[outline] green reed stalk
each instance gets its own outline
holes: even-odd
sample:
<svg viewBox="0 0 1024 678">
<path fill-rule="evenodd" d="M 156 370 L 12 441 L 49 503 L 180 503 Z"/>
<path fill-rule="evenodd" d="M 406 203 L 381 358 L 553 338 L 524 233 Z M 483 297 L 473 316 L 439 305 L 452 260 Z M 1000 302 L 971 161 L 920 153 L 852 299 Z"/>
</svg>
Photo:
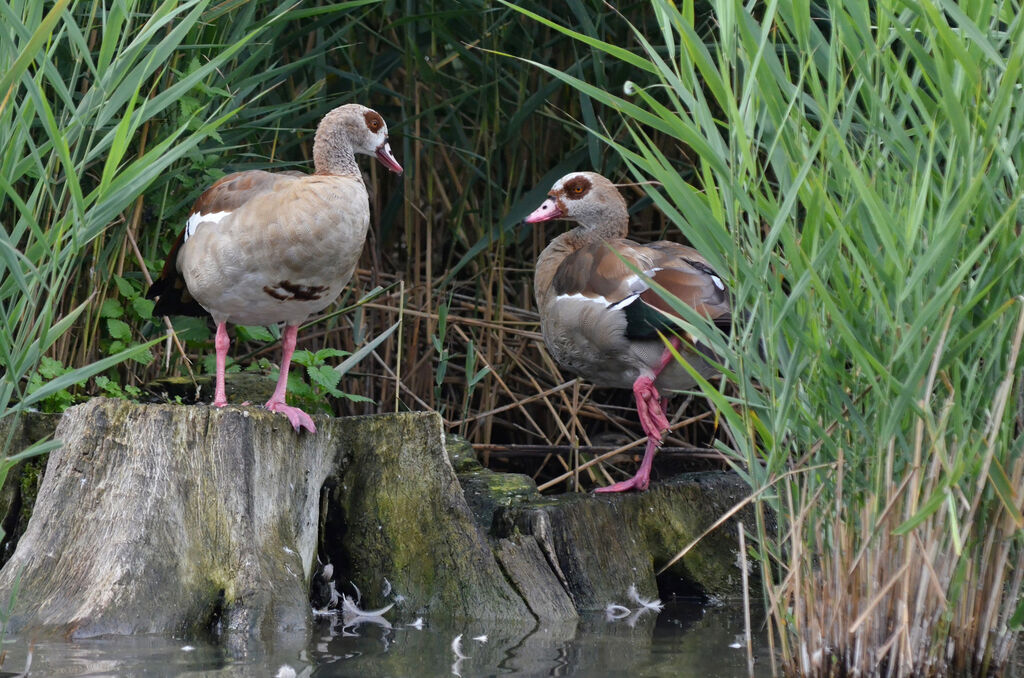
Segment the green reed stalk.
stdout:
<svg viewBox="0 0 1024 678">
<path fill-rule="evenodd" d="M 273 14 L 251 24 L 204 61 L 178 74 L 186 40 L 198 37 L 210 10 L 208 2 L 137 2 L 110 4 L 57 2 L 45 14 L 41 3 L 16 1 L 0 7 L 0 90 L 0 134 L 5 141 L 0 151 L 0 224 L 0 360 L 5 368 L 0 383 L 0 418 L 11 419 L 127 359 L 148 360 L 148 343 L 138 338 L 127 348 L 70 367 L 42 385 L 32 379 L 41 361 L 101 300 L 96 293 L 109 284 L 110 272 L 94 267 L 82 269 L 83 257 L 128 220 L 128 210 L 139 194 L 235 115 L 238 108 L 221 96 L 186 111 L 181 105 L 190 93 L 216 78 L 217 71 L 275 20 Z M 41 443 L 19 454 L 18 458 L 50 449 L 55 443 Z M 1 479 L 17 458 L 0 462 Z"/>
<path fill-rule="evenodd" d="M 645 50 L 639 56 L 590 37 L 574 36 L 633 68 L 629 80 L 604 87 L 537 61 L 533 65 L 622 114 L 628 135 L 590 130 L 621 154 L 636 178 L 662 182 L 650 195 L 688 240 L 731 279 L 738 320 L 730 337 L 723 337 L 681 303 L 682 324 L 720 352 L 728 386 L 702 380 L 701 390 L 716 404 L 734 442 L 720 445 L 779 522 L 773 527 L 763 511 L 755 535 L 769 609 L 786 670 L 794 674 L 981 675 L 1005 665 L 1021 624 L 1022 512 L 1022 415 L 1013 395 L 1021 393 L 1020 319 L 1024 317 L 1024 266 L 1020 244 L 1024 119 L 1021 103 L 1024 24 L 1019 3 L 907 3 L 899 2 L 815 4 L 781 0 L 756 8 L 731 0 L 703 4 L 651 1 L 661 31 L 635 33 Z"/>
</svg>

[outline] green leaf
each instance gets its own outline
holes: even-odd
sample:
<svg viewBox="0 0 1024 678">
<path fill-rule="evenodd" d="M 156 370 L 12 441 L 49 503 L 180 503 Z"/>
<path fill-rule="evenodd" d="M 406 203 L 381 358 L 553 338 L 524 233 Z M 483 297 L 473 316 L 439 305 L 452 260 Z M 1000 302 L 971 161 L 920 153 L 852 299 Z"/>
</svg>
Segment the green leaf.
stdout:
<svg viewBox="0 0 1024 678">
<path fill-rule="evenodd" d="M 102 303 L 100 311 L 100 317 L 107 318 L 119 318 L 123 316 L 124 310 L 121 304 L 117 299 L 109 298 Z"/>
<path fill-rule="evenodd" d="M 132 282 L 120 276 L 113 276 L 113 279 L 121 296 L 133 300 L 140 294 Z"/>
<path fill-rule="evenodd" d="M 61 362 L 47 356 L 42 356 L 39 361 L 38 372 L 40 376 L 46 379 L 52 379 L 71 370 L 64 366 Z"/>
<path fill-rule="evenodd" d="M 989 477 L 1005 511 L 1006 511 L 1018 530 L 1024 528 L 1024 517 L 1018 508 L 1020 501 L 1018 494 L 1018 489 L 1014 487 L 1003 466 L 999 459 L 995 457 L 989 469 Z"/>
<path fill-rule="evenodd" d="M 305 349 L 298 349 L 293 352 L 292 358 L 292 362 L 307 367 L 311 367 L 316 365 L 315 357 L 313 353 Z"/>
<path fill-rule="evenodd" d="M 153 353 L 150 349 L 146 348 L 139 351 L 137 355 L 131 359 L 142 365 L 149 365 L 156 359 Z"/>
<path fill-rule="evenodd" d="M 105 393 L 110 396 L 117 398 L 123 397 L 123 392 L 119 384 L 118 384 L 109 378 L 101 375 L 96 377 L 94 380 L 95 384 Z"/>
<path fill-rule="evenodd" d="M 131 340 L 132 333 L 131 328 L 126 322 L 115 318 L 108 318 L 107 323 L 108 333 L 115 339 L 123 341 L 127 343 Z"/>
<path fill-rule="evenodd" d="M 3 75 L 0 75 L 0 114 L 2 114 L 10 101 L 10 94 L 17 81 L 36 58 L 38 52 L 46 42 L 51 38 L 54 27 L 69 4 L 70 0 L 57 0 L 27 42 L 25 42 L 19 56 Z"/>
<path fill-rule="evenodd" d="M 1018 603 L 1015 611 L 1008 622 L 1008 626 L 1012 629 L 1019 629 L 1024 627 L 1024 597 Z"/>
<path fill-rule="evenodd" d="M 606 52 L 610 55 L 627 63 L 636 68 L 654 73 L 658 73 L 655 67 L 648 61 L 621 46 L 611 44 L 560 25 L 507 0 L 498 0 L 509 8 L 515 10 L 540 23 L 558 31 L 579 41 Z"/>
<path fill-rule="evenodd" d="M 304 400 L 310 402 L 316 402 L 319 398 L 310 385 L 295 372 L 293 371 L 288 374 L 287 384 L 288 383 L 287 389 L 289 398 Z"/>
<path fill-rule="evenodd" d="M 377 402 L 370 398 L 365 396 L 343 392 L 339 392 L 335 397 L 344 398 L 357 403 L 372 403 Z"/>
<path fill-rule="evenodd" d="M 369 342 L 361 347 L 340 364 L 334 368 L 340 376 L 346 374 L 357 364 L 364 358 L 374 351 L 377 347 L 393 333 L 397 330 L 400 325 L 400 321 L 394 324 Z"/>
<path fill-rule="evenodd" d="M 152 315 L 155 302 L 140 296 L 132 298 L 131 303 L 133 310 L 139 318 L 146 320 L 152 319 Z"/>
<path fill-rule="evenodd" d="M 351 354 L 350 352 L 332 348 L 325 348 L 316 352 L 315 357 L 316 364 L 322 364 L 329 358 L 345 357 Z"/>
<path fill-rule="evenodd" d="M 473 387 L 489 374 L 491 372 L 491 368 L 488 366 L 486 366 L 474 374 L 468 381 L 468 386 Z"/>
<path fill-rule="evenodd" d="M 115 366 L 126 360 L 134 358 L 162 340 L 162 337 L 149 342 L 129 348 L 115 355 L 104 358 L 83 367 L 74 369 L 46 383 L 40 388 L 23 399 L 14 409 L 20 410 L 25 409 L 59 391 L 64 390 L 83 382 L 102 372 Z"/>
<path fill-rule="evenodd" d="M 312 381 L 333 395 L 339 395 L 336 388 L 341 378 L 341 374 L 329 366 L 323 365 L 307 367 L 307 374 Z"/>
<path fill-rule="evenodd" d="M 234 329 L 237 337 L 241 341 L 251 341 L 271 344 L 277 340 L 269 330 L 263 326 L 252 326 L 236 325 Z"/>
<path fill-rule="evenodd" d="M 182 316 L 173 318 L 173 328 L 181 341 L 199 342 L 211 340 L 212 335 L 209 326 L 207 318 L 201 317 L 194 317 Z"/>
<path fill-rule="evenodd" d="M 58 440 L 44 440 L 35 443 L 15 454 L 9 455 L 3 460 L 4 467 L 9 468 L 24 460 L 37 456 L 48 453 L 60 447 L 63 443 Z"/>
</svg>

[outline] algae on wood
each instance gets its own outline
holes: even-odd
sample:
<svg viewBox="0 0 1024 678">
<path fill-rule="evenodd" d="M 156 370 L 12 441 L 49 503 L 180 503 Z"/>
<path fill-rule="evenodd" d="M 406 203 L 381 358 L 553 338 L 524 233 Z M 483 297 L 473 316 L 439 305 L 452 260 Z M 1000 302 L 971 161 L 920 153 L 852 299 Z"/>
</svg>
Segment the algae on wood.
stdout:
<svg viewBox="0 0 1024 678">
<path fill-rule="evenodd" d="M 259 408 L 147 405 L 98 398 L 66 412 L 55 435 L 65 443 L 51 454 L 32 520 L 11 559 L 0 573 L 0 596 L 8 595 L 16 579 L 21 579 L 11 629 L 76 636 L 151 633 L 196 634 L 212 626 L 230 634 L 252 638 L 309 627 L 308 586 L 317 553 L 321 489 L 326 485 L 351 488 L 342 492 L 347 526 L 343 544 L 351 574 L 370 598 L 382 598 L 385 579 L 417 609 L 466 617 L 482 611 L 492 616 L 529 614 L 502 576 L 486 543 L 480 540 L 444 450 L 439 416 L 429 413 L 339 419 L 319 418 L 317 435 L 295 434 L 284 418 Z"/>
<path fill-rule="evenodd" d="M 455 452 L 461 475 L 457 477 L 445 449 L 440 417 L 431 412 L 336 419 L 317 417 L 318 434 L 296 434 L 282 417 L 259 408 L 153 405 L 98 399 L 66 411 L 56 435 L 65 444 L 51 454 L 29 526 L 0 576 L 0 599 L 9 595 L 16 580 L 21 579 L 11 629 L 37 635 L 162 634 L 188 635 L 220 630 L 228 641 L 306 632 L 310 627 L 309 586 L 318 560 L 331 560 L 337 581 L 348 580 L 362 591 L 364 608 L 396 602 L 389 618 L 515 619 L 520 624 L 571 620 L 581 611 L 623 601 L 631 584 L 647 597 L 658 595 L 654 571 L 743 496 L 746 487 L 732 474 L 694 474 L 655 484 L 647 493 L 613 496 L 575 495 L 541 497 L 529 477 L 494 473 L 473 463 L 470 450 Z M 704 541 L 673 569 L 673 574 L 710 593 L 734 592 L 737 578 L 734 530 L 726 528 Z"/>
<path fill-rule="evenodd" d="M 413 426 L 396 424 L 387 414 L 367 422 L 373 430 L 348 430 L 345 447 L 352 450 L 351 467 L 342 479 L 338 498 L 345 535 L 337 558 L 350 565 L 348 574 L 364 592 L 370 591 L 367 605 L 372 607 L 387 601 L 371 593 L 390 589 L 402 598 L 401 608 L 420 614 L 429 610 L 444 610 L 456 617 L 485 619 L 502 618 L 530 618 L 529 609 L 504 578 L 487 541 L 478 533 L 458 480 L 447 458 L 437 418 L 420 418 Z M 361 439 L 373 444 L 356 444 Z"/>
<path fill-rule="evenodd" d="M 516 503 L 495 512 L 494 537 L 526 535 L 533 537 L 578 610 L 604 609 L 609 603 L 625 601 L 625 593 L 633 584 L 646 599 L 658 596 L 657 570 L 744 497 L 748 487 L 734 474 L 722 472 L 704 472 L 683 475 L 653 484 L 647 492 L 612 495 L 577 494 L 549 496 L 530 501 Z M 739 592 L 739 575 L 734 520 L 705 537 L 667 573 L 679 581 L 672 588 L 687 588 L 713 595 L 733 595 Z M 741 512 L 744 520 L 754 523 L 751 509 Z"/>
</svg>

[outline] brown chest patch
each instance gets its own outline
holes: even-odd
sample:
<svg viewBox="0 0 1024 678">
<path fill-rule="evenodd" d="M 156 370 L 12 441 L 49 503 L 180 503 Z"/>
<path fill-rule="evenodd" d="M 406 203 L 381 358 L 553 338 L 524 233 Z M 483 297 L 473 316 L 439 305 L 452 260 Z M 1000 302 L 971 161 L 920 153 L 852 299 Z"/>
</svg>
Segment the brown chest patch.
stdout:
<svg viewBox="0 0 1024 678">
<path fill-rule="evenodd" d="M 327 286 L 307 285 L 299 285 L 286 280 L 283 280 L 274 285 L 263 286 L 263 291 L 271 297 L 281 300 L 313 301 L 321 298 L 328 288 Z"/>
</svg>

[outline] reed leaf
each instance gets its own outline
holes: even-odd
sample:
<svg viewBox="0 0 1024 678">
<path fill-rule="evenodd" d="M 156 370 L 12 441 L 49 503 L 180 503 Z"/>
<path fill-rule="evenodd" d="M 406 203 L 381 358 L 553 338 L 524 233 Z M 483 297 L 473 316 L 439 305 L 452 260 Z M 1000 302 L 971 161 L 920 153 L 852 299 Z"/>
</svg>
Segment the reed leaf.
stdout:
<svg viewBox="0 0 1024 678">
<path fill-rule="evenodd" d="M 994 124 L 1007 139 L 1021 139 L 1022 119 L 1019 103 L 1022 21 L 1015 13 L 1002 25 L 991 7 L 940 4 L 832 3 L 827 8 L 781 0 L 757 9 L 729 0 L 711 3 L 710 31 L 698 34 L 696 4 L 651 1 L 661 30 L 639 36 L 644 52 L 623 62 L 634 67 L 631 99 L 534 60 L 534 66 L 620 113 L 629 137 L 589 130 L 620 154 L 638 180 L 656 179 L 662 188 L 647 191 L 658 206 L 731 282 L 738 314 L 731 336 L 722 338 L 678 301 L 682 327 L 715 349 L 731 385 L 697 379 L 701 389 L 723 415 L 734 463 L 780 520 L 777 534 L 761 525 L 758 538 L 767 595 L 788 673 L 814 675 L 885 671 L 885 675 L 941 675 L 950 670 L 976 675 L 1006 663 L 1016 632 L 1006 625 L 984 634 L 972 619 L 1011 618 L 1021 588 L 1014 571 L 1023 566 L 1019 495 L 1007 469 L 1020 467 L 1021 423 L 1007 399 L 1021 388 L 1016 294 L 1024 283 L 1024 264 L 1015 233 L 1021 218 L 1019 172 L 1024 146 L 1000 144 L 992 134 Z M 912 586 L 910 567 L 931 571 L 928 588 Z M 786 467 L 815 467 L 817 472 L 776 475 Z M 616 58 L 610 46 L 588 38 L 586 44 Z M 898 609 L 917 609 L 915 620 L 893 616 Z M 764 492 L 767 483 L 780 483 L 778 494 Z"/>
</svg>

